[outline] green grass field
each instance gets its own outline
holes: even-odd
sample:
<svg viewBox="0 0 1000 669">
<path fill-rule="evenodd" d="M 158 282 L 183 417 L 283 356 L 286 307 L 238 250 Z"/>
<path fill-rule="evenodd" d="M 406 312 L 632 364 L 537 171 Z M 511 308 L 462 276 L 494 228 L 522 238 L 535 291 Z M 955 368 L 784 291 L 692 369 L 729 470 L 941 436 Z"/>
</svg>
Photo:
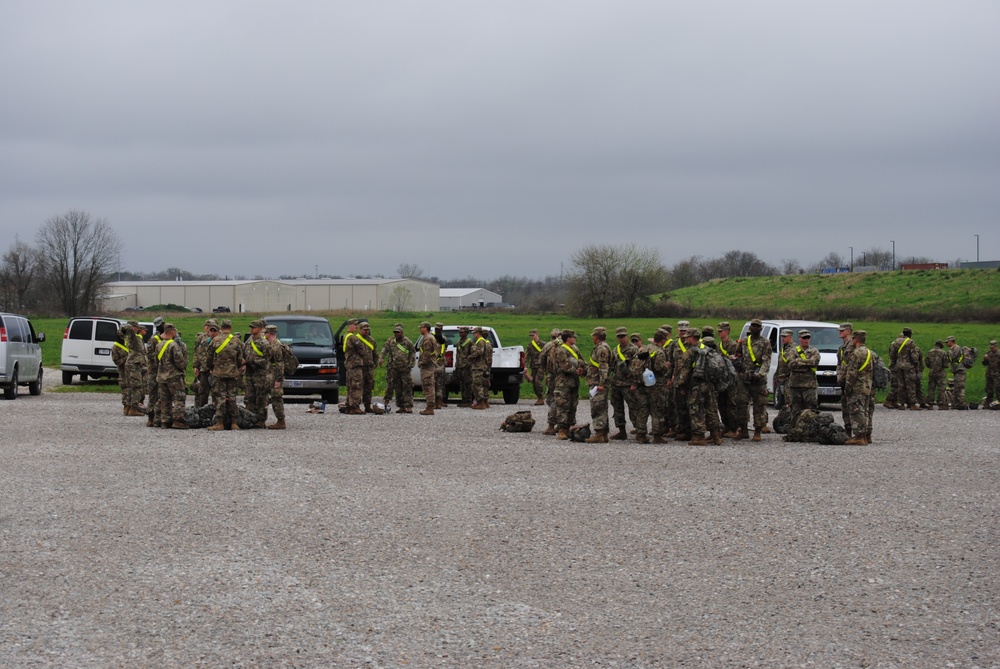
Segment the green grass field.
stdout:
<svg viewBox="0 0 1000 669">
<path fill-rule="evenodd" d="M 647 338 L 665 319 L 619 319 L 600 321 L 556 315 L 521 315 L 504 312 L 383 313 L 351 314 L 337 312 L 316 314 L 328 317 L 335 332 L 345 319 L 354 316 L 368 316 L 374 336 L 381 342 L 390 336 L 394 322 L 402 323 L 408 336 L 414 340 L 418 334 L 418 324 L 424 320 L 449 324 L 488 325 L 496 329 L 504 345 L 527 345 L 529 331 L 533 328 L 539 329 L 543 341 L 547 340 L 549 330 L 554 327 L 575 329 L 580 336 L 579 346 L 585 354 L 591 350 L 590 331 L 597 325 L 607 326 L 609 330 L 622 326 Z M 991 339 L 1000 338 L 1000 326 L 969 323 L 959 324 L 854 321 L 855 328 L 868 330 L 868 345 L 881 354 L 887 354 L 888 348 L 906 324 L 913 328 L 915 340 L 924 352 L 933 347 L 935 340 L 954 335 L 960 344 L 978 347 L 981 357 Z M 45 332 L 48 341 L 42 344 L 44 365 L 48 368 L 47 374 L 59 374 L 62 337 L 69 319 L 32 318 L 37 331 Z M 175 324 L 188 342 L 192 342 L 207 316 L 203 314 L 164 314 L 165 319 Z M 985 368 L 978 362 L 968 375 L 967 396 L 973 402 L 983 396 L 985 385 Z M 91 381 L 81 385 L 78 380 L 73 387 L 59 386 L 57 392 L 118 392 L 117 384 L 105 381 Z M 745 321 L 741 319 L 711 318 L 686 318 L 697 326 L 716 325 L 721 320 L 731 320 L 735 337 Z M 234 314 L 232 319 L 235 331 L 246 332 L 251 321 L 260 316 L 256 314 Z M 384 369 L 376 370 L 376 393 L 381 395 L 385 388 Z M 525 383 L 522 388 L 522 398 L 534 397 L 530 384 Z M 153 314 L 145 314 L 143 320 L 152 320 Z M 585 397 L 585 390 L 581 388 L 581 397 Z M 189 368 L 189 382 L 193 379 Z M 767 310 L 760 314 L 768 317 Z"/>
</svg>

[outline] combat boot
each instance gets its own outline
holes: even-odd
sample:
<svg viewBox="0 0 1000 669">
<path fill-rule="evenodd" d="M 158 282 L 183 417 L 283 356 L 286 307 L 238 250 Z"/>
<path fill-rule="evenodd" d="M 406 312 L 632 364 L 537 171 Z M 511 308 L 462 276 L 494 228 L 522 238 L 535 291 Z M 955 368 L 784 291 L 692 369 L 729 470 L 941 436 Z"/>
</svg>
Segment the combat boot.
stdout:
<svg viewBox="0 0 1000 669">
<path fill-rule="evenodd" d="M 559 428 L 557 435 L 557 439 L 562 440 L 568 440 L 569 438 L 568 430 L 565 428 Z"/>
<path fill-rule="evenodd" d="M 147 421 L 146 426 L 149 427 L 155 427 L 155 425 L 152 413 L 148 413 L 150 414 L 147 414 Z"/>
<path fill-rule="evenodd" d="M 736 436 L 732 438 L 735 440 L 741 440 L 748 439 L 749 437 L 748 429 L 745 427 L 743 427 L 738 430 Z"/>
<path fill-rule="evenodd" d="M 752 442 L 760 442 L 762 441 L 761 432 L 762 432 L 761 428 L 755 428 L 754 434 L 752 438 L 751 439 Z"/>
<path fill-rule="evenodd" d="M 184 422 L 174 420 L 171 426 L 174 429 L 190 429 L 188 425 Z"/>
<path fill-rule="evenodd" d="M 420 415 L 434 415 L 435 411 L 434 410 L 433 405 L 428 405 L 428 407 L 424 410 L 420 412 L 419 411 Z"/>
<path fill-rule="evenodd" d="M 610 440 L 627 440 L 627 433 L 624 428 L 620 428 L 616 433 L 610 436 Z"/>
<path fill-rule="evenodd" d="M 546 429 L 542 433 L 543 435 L 552 436 L 558 434 L 554 424 L 549 423 Z"/>
<path fill-rule="evenodd" d="M 259 421 L 255 423 L 255 427 L 263 429 L 266 428 L 266 421 Z"/>
<path fill-rule="evenodd" d="M 664 439 L 664 435 L 654 434 L 651 441 L 652 444 L 663 444 L 667 441 Z"/>
<path fill-rule="evenodd" d="M 772 432 L 771 428 L 769 426 L 765 425 L 761 428 L 761 433 L 764 434 L 771 434 Z"/>
<path fill-rule="evenodd" d="M 645 434 L 641 434 L 636 436 L 636 442 L 642 444 L 647 444 L 649 443 L 649 439 L 647 435 Z"/>
<path fill-rule="evenodd" d="M 675 441 L 682 442 L 687 441 L 691 439 L 691 435 L 686 433 L 678 433 L 674 438 Z"/>
<path fill-rule="evenodd" d="M 127 405 L 123 405 L 123 415 L 125 416 L 129 416 L 129 408 Z"/>
<path fill-rule="evenodd" d="M 220 431 L 224 430 L 224 421 L 220 418 L 216 419 L 215 423 L 211 426 L 206 429 L 209 431 Z"/>
<path fill-rule="evenodd" d="M 710 435 L 713 445 L 722 445 L 722 438 L 719 431 L 711 431 Z"/>
<path fill-rule="evenodd" d="M 596 430 L 592 436 L 585 440 L 585 443 L 608 443 L 608 429 L 603 429 L 601 430 Z"/>
<path fill-rule="evenodd" d="M 662 436 L 666 439 L 671 439 L 677 436 L 677 432 L 676 429 L 671 428 Z"/>
<path fill-rule="evenodd" d="M 897 407 L 896 403 L 889 400 L 887 400 L 883 402 L 883 407 L 889 409 L 893 409 L 897 408 Z"/>
<path fill-rule="evenodd" d="M 349 415 L 364 415 L 365 413 L 360 407 L 356 407 L 343 412 Z"/>
<path fill-rule="evenodd" d="M 705 438 L 704 433 L 696 433 L 698 434 L 688 441 L 688 445 L 699 446 L 706 446 L 708 443 Z"/>
<path fill-rule="evenodd" d="M 739 433 L 739 429 L 733 429 L 722 434 L 722 437 L 732 439 L 738 438 Z"/>
<path fill-rule="evenodd" d="M 266 426 L 266 429 L 270 429 L 281 430 L 286 429 L 285 419 L 281 418 L 283 419 L 278 420 L 274 423 Z"/>
<path fill-rule="evenodd" d="M 241 429 L 238 425 L 234 419 L 231 423 L 230 428 L 231 431 L 238 431 Z"/>
<path fill-rule="evenodd" d="M 917 411 L 922 410 L 922 406 L 915 404 L 908 406 L 911 411 L 915 410 Z"/>
<path fill-rule="evenodd" d="M 863 436 L 857 436 L 850 439 L 846 441 L 844 445 L 866 445 L 866 441 Z"/>
<path fill-rule="evenodd" d="M 546 404 L 545 403 L 545 400 L 542 398 L 537 398 L 534 404 L 537 406 Z"/>
</svg>

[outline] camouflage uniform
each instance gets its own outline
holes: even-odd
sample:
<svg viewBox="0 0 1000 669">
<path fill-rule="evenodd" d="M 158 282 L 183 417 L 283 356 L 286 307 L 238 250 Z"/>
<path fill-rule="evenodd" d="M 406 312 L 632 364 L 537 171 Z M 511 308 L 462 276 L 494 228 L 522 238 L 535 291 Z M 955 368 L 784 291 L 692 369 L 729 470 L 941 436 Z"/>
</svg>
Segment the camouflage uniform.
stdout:
<svg viewBox="0 0 1000 669">
<path fill-rule="evenodd" d="M 710 431 L 713 435 L 720 434 L 722 426 L 719 416 L 717 401 L 717 394 L 713 385 L 708 379 L 694 379 L 694 370 L 699 350 L 706 347 L 705 342 L 696 342 L 700 334 L 693 330 L 688 333 L 688 337 L 694 337 L 696 343 L 687 345 L 687 350 L 683 355 L 679 364 L 680 368 L 675 381 L 684 387 L 691 427 L 691 445 L 703 445 L 707 443 L 704 437 L 706 430 Z"/>
<path fill-rule="evenodd" d="M 544 373 L 541 368 L 541 354 L 544 346 L 538 341 L 538 330 L 531 330 L 529 342 L 525 348 L 525 366 L 529 371 L 529 380 L 532 384 L 533 391 L 537 399 L 536 404 L 544 403 L 545 390 L 544 381 Z"/>
<path fill-rule="evenodd" d="M 682 361 L 688 352 L 688 346 L 683 342 L 688 325 L 687 321 L 680 321 L 678 325 L 678 338 L 674 341 L 672 349 L 668 348 L 672 369 L 672 378 L 670 382 L 673 394 L 675 414 L 676 436 L 677 440 L 689 440 L 691 436 L 691 428 L 690 415 L 687 402 L 687 387 L 680 382 Z"/>
<path fill-rule="evenodd" d="M 211 376 L 207 368 L 208 353 L 213 337 L 210 331 L 204 331 L 204 328 L 215 326 L 217 330 L 218 322 L 214 319 L 207 319 L 203 325 L 203 332 L 198 333 L 195 339 L 193 358 L 193 368 L 198 371 L 195 376 L 194 387 L 195 407 L 206 406 L 211 400 L 214 404 L 213 394 L 211 386 L 212 381 Z"/>
<path fill-rule="evenodd" d="M 362 392 L 362 403 L 367 413 L 379 413 L 372 406 L 372 399 L 375 385 L 374 370 L 377 364 L 376 341 L 371 335 L 369 323 L 363 323 L 358 335 L 365 347 L 362 357 L 362 371 L 363 375 Z"/>
<path fill-rule="evenodd" d="M 776 397 L 780 394 L 782 406 L 787 406 L 788 402 L 787 383 L 789 372 L 788 362 L 790 353 L 793 348 L 792 343 L 782 343 L 779 336 L 779 351 L 773 383 Z M 782 332 L 787 332 L 790 337 L 791 331 L 786 329 Z"/>
<path fill-rule="evenodd" d="M 125 367 L 125 373 L 128 378 L 129 396 L 129 407 L 132 411 L 132 415 L 143 415 L 141 408 L 144 392 L 144 386 L 148 363 L 144 343 L 138 332 L 138 323 L 130 320 L 130 327 L 127 326 L 125 341 L 128 352 Z"/>
<path fill-rule="evenodd" d="M 909 328 L 904 328 L 903 333 L 893 343 L 890 348 L 890 367 L 893 371 L 893 383 L 896 394 L 896 402 L 901 409 L 908 405 L 912 409 L 919 408 L 915 386 L 916 382 L 916 370 L 919 365 L 919 358 Z"/>
<path fill-rule="evenodd" d="M 716 340 L 716 347 L 720 354 L 729 359 L 737 372 L 736 383 L 726 390 L 718 393 L 718 404 L 726 437 L 741 439 L 747 437 L 746 431 L 749 420 L 749 394 L 745 383 L 740 371 L 742 367 L 741 348 L 739 340 L 728 339 L 728 334 L 730 327 L 728 322 L 720 322 L 718 328 L 719 336 Z M 723 332 L 727 333 L 725 340 L 722 336 Z"/>
<path fill-rule="evenodd" d="M 436 355 L 435 387 L 437 408 L 442 409 L 446 407 L 448 393 L 446 385 L 446 373 L 447 365 L 446 352 L 448 344 L 447 340 L 443 334 L 443 323 L 437 322 L 435 326 L 434 338 L 438 347 Z"/>
<path fill-rule="evenodd" d="M 548 407 L 547 417 L 548 427 L 542 434 L 556 435 L 555 425 L 556 413 L 554 399 L 554 388 L 555 372 L 551 358 L 554 348 L 562 344 L 560 336 L 560 330 L 555 328 L 550 331 L 551 340 L 543 346 L 540 356 L 540 367 L 545 377 L 545 385 L 546 391 L 545 400 Z"/>
<path fill-rule="evenodd" d="M 249 412 L 256 416 L 258 428 L 266 421 L 267 409 L 271 393 L 271 382 L 269 369 L 268 352 L 270 345 L 261 333 L 253 334 L 253 329 L 262 328 L 267 324 L 260 320 L 250 323 L 251 333 L 244 345 L 244 357 L 246 365 L 246 372 L 244 404 Z M 196 344 L 194 355 L 198 356 L 198 344 Z"/>
<path fill-rule="evenodd" d="M 645 366 L 652 371 L 656 379 L 655 385 L 648 388 L 649 398 L 649 409 L 651 420 L 651 431 L 653 438 L 653 443 L 662 443 L 671 427 L 670 423 L 672 416 L 668 415 L 668 401 L 672 394 L 669 388 L 672 370 L 670 361 L 663 345 L 670 339 L 667 332 L 659 329 L 654 336 L 654 343 L 646 349 L 649 355 Z"/>
<path fill-rule="evenodd" d="M 937 405 L 940 410 L 945 410 L 950 408 L 946 400 L 947 376 L 950 360 L 950 356 L 942 341 L 938 340 L 935 345 L 925 356 L 925 363 L 928 370 L 928 390 L 926 399 L 928 403 Z"/>
<path fill-rule="evenodd" d="M 158 361 L 156 379 L 158 386 L 158 401 L 157 414 L 161 417 L 160 422 L 163 427 L 186 427 L 184 420 L 185 394 L 185 375 L 187 367 L 187 350 L 173 339 L 165 338 L 158 344 L 155 353 Z"/>
<path fill-rule="evenodd" d="M 416 361 L 414 344 L 402 334 L 402 326 L 397 326 L 394 333 L 394 337 L 388 340 L 383 348 L 383 354 L 387 371 L 387 379 L 392 379 L 392 387 L 388 389 L 386 396 L 390 398 L 390 392 L 395 394 L 398 410 L 404 413 L 411 413 L 413 405 L 413 387 L 411 371 Z M 395 333 L 399 333 L 399 339 L 395 337 Z"/>
<path fill-rule="evenodd" d="M 608 429 L 608 383 L 612 353 L 610 348 L 604 338 L 606 331 L 604 327 L 596 327 L 592 333 L 592 337 L 598 338 L 589 359 L 586 369 L 586 382 L 591 389 L 597 388 L 590 401 L 591 415 L 591 427 L 595 432 L 599 432 L 601 436 L 606 437 L 605 433 Z M 534 343 L 533 339 L 529 344 Z"/>
<path fill-rule="evenodd" d="M 284 350 L 286 345 L 277 338 L 277 325 L 268 325 L 265 329 L 265 339 L 267 347 L 265 352 L 267 375 L 267 382 L 269 387 L 267 397 L 276 420 L 275 424 L 267 426 L 269 428 L 279 429 L 284 427 L 285 413 L 283 399 L 284 363 Z M 263 416 L 266 420 L 267 409 L 265 405 Z"/>
<path fill-rule="evenodd" d="M 768 401 L 767 378 L 771 362 L 772 349 L 769 341 L 762 335 L 748 334 L 746 338 L 740 342 L 738 357 L 742 360 L 742 373 L 749 397 L 749 401 L 753 407 L 753 423 L 755 431 L 755 438 L 759 439 L 759 432 L 766 428 L 768 423 L 767 405 Z M 759 319 L 753 319 L 751 323 L 760 323 Z M 812 378 L 815 384 L 815 373 Z"/>
<path fill-rule="evenodd" d="M 666 374 L 664 379 L 663 402 L 664 402 L 662 416 L 665 431 L 662 437 L 667 438 L 677 435 L 677 420 L 672 379 L 673 375 L 673 353 L 678 346 L 672 335 L 672 325 L 664 324 L 658 329 L 666 334 L 666 338 L 662 345 L 663 350 L 660 355 L 664 358 L 663 365 L 666 369 Z M 651 405 L 651 415 L 656 411 L 655 407 Z"/>
<path fill-rule="evenodd" d="M 635 407 L 632 413 L 634 426 L 636 434 L 636 438 L 639 443 L 648 443 L 648 428 L 650 413 L 650 391 L 643 381 L 642 375 L 646 368 L 646 362 L 654 346 L 650 344 L 641 346 L 641 337 L 635 332 L 629 341 L 636 347 L 636 354 L 630 365 L 629 374 L 634 381 L 635 390 L 633 392 Z"/>
<path fill-rule="evenodd" d="M 949 358 L 951 366 L 951 371 L 953 379 L 953 397 L 952 408 L 959 410 L 968 410 L 968 405 L 965 399 L 965 391 L 967 371 L 963 364 L 964 356 L 964 351 L 963 347 L 956 344 L 954 337 L 950 336 L 946 339 L 946 345 L 950 344 L 949 351 Z"/>
<path fill-rule="evenodd" d="M 477 327 L 473 329 L 474 337 L 469 354 L 470 369 L 472 378 L 473 408 L 485 408 L 489 406 L 490 373 L 492 357 L 492 344 L 484 337 L 481 329 Z"/>
<path fill-rule="evenodd" d="M 159 385 L 157 381 L 158 369 L 158 361 L 157 352 L 159 345 L 163 341 L 161 328 L 158 333 L 154 333 L 150 338 L 145 347 L 147 358 L 146 392 L 147 398 L 147 426 L 159 427 L 165 419 L 160 410 L 159 395 Z M 168 415 L 165 420 L 171 420 Z"/>
<path fill-rule="evenodd" d="M 228 321 L 222 321 L 220 333 L 211 342 L 206 363 L 214 380 L 216 395 L 214 422 L 216 429 L 221 429 L 227 418 L 236 429 L 238 410 L 236 399 L 238 385 L 241 374 L 245 368 L 244 349 L 238 338 L 232 333 L 227 325 Z"/>
<path fill-rule="evenodd" d="M 637 419 L 635 412 L 636 402 L 635 387 L 636 383 L 632 376 L 633 361 L 639 349 L 629 341 L 621 341 L 621 335 L 628 335 L 627 328 L 619 327 L 615 332 L 620 341 L 613 350 L 614 355 L 612 365 L 611 380 L 610 403 L 614 411 L 613 421 L 618 432 L 610 438 L 617 439 L 627 439 L 626 412 L 626 406 L 629 410 L 630 417 L 634 426 Z"/>
<path fill-rule="evenodd" d="M 426 403 L 426 409 L 420 413 L 426 415 L 433 415 L 436 402 L 435 377 L 437 366 L 437 343 L 430 331 L 430 324 L 424 321 L 420 327 L 428 332 L 422 332 L 419 342 L 419 356 L 417 362 L 419 368 L 422 389 Z"/>
<path fill-rule="evenodd" d="M 994 340 L 989 343 L 989 348 L 983 357 L 982 364 L 987 368 L 986 373 L 986 403 L 984 408 L 989 408 L 993 401 L 1000 399 L 1000 351 L 997 347 L 997 342 Z"/>
<path fill-rule="evenodd" d="M 800 342 L 791 352 L 789 356 L 789 379 L 787 383 L 790 398 L 789 403 L 793 421 L 799 412 L 805 409 L 818 410 L 818 381 L 816 375 L 816 369 L 820 362 L 820 353 L 817 349 L 808 345 L 803 346 Z M 808 332 L 804 330 L 799 333 L 800 338 L 805 337 Z"/>
<path fill-rule="evenodd" d="M 347 397 L 345 405 L 345 412 L 358 414 L 363 412 L 361 408 L 364 392 L 364 358 L 370 356 L 367 345 L 360 337 L 356 331 L 351 331 L 344 336 L 343 345 L 345 360 L 347 391 Z M 353 319 L 348 323 L 353 326 L 357 324 L 357 320 Z"/>
<path fill-rule="evenodd" d="M 129 403 L 130 391 L 125 370 L 125 365 L 129 351 L 125 344 L 124 327 L 119 329 L 116 335 L 116 340 L 111 350 L 112 359 L 118 370 L 121 399 L 125 416 L 129 414 Z"/>
<path fill-rule="evenodd" d="M 469 357 L 473 343 L 468 336 L 469 329 L 463 326 L 459 328 L 459 339 L 455 345 L 455 363 L 453 375 L 455 381 L 459 388 L 461 399 L 459 407 L 470 407 L 474 400 L 471 362 Z"/>
<path fill-rule="evenodd" d="M 862 445 L 870 443 L 872 430 L 871 413 L 874 403 L 872 382 L 874 363 L 872 354 L 863 343 L 867 335 L 863 330 L 853 334 L 856 342 L 844 363 L 844 394 L 847 399 L 846 404 L 853 433 L 852 438 L 846 443 L 854 445 Z"/>
<path fill-rule="evenodd" d="M 851 333 L 838 349 L 837 356 L 838 361 L 837 368 L 837 383 L 842 391 L 841 399 L 842 411 L 842 416 L 845 430 L 848 436 L 852 436 L 851 412 L 848 401 L 848 396 L 845 390 L 846 376 L 846 369 L 849 358 L 855 347 L 853 335 L 853 325 L 850 323 L 844 323 L 840 325 L 839 331 L 843 332 L 847 331 Z"/>
<path fill-rule="evenodd" d="M 575 340 L 575 332 L 565 329 L 562 333 L 562 343 L 553 349 L 552 362 L 555 372 L 554 400 L 556 407 L 556 424 L 559 439 L 568 439 L 568 429 L 575 424 L 577 418 L 576 413 L 579 400 L 579 377 L 584 365 L 576 345 L 569 343 L 570 338 Z"/>
</svg>

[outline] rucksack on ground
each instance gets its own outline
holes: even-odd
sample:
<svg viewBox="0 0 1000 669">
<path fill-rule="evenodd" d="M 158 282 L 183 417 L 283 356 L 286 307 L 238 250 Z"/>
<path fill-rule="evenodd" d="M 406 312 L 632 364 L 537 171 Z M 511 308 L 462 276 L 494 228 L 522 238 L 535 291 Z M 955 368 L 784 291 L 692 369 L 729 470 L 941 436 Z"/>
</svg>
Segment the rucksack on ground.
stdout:
<svg viewBox="0 0 1000 669">
<path fill-rule="evenodd" d="M 290 346 L 282 343 L 284 375 L 287 376 L 295 372 L 299 366 L 299 361 L 292 351 Z"/>
<path fill-rule="evenodd" d="M 507 416 L 502 423 L 499 429 L 506 432 L 530 432 L 533 428 L 535 424 L 535 420 L 530 411 L 525 410 L 516 412 Z"/>
<path fill-rule="evenodd" d="M 571 426 L 568 430 L 569 440 L 576 442 L 584 442 L 592 436 L 591 428 L 589 423 Z"/>
</svg>

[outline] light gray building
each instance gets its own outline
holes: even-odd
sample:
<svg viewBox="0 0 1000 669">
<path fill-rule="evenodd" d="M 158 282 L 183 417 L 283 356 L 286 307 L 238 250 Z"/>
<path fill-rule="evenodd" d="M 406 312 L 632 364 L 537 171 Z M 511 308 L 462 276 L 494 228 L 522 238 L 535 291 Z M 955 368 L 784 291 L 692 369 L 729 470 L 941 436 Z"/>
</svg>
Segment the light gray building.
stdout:
<svg viewBox="0 0 1000 669">
<path fill-rule="evenodd" d="M 482 288 L 440 288 L 440 310 L 445 311 L 456 311 L 462 309 L 496 307 L 502 303 L 502 295 Z"/>
<path fill-rule="evenodd" d="M 385 279 L 250 280 L 206 281 L 118 281 L 105 284 L 100 304 L 105 311 L 121 311 L 128 307 L 172 304 L 208 312 L 218 307 L 226 307 L 235 313 L 295 312 L 347 310 L 360 311 L 440 311 L 439 285 L 415 279 L 391 278 Z"/>
</svg>

